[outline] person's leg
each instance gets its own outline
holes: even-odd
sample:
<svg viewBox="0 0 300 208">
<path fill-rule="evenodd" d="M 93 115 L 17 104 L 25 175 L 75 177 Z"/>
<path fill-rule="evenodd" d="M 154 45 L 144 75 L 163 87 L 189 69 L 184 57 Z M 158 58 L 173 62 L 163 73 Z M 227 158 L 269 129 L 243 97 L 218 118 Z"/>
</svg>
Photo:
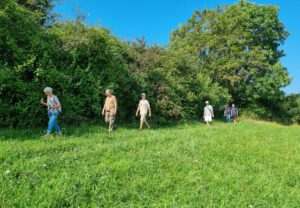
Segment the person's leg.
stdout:
<svg viewBox="0 0 300 208">
<path fill-rule="evenodd" d="M 109 118 L 109 126 L 108 129 L 110 133 L 112 130 L 112 119 L 110 114 L 108 120 Z"/>
<path fill-rule="evenodd" d="M 57 120 L 59 113 L 57 113 L 56 118 L 54 122 L 53 126 L 58 134 L 59 135 L 63 134 L 62 133 L 60 126 L 57 124 Z"/>
<path fill-rule="evenodd" d="M 60 127 L 57 123 L 57 120 L 56 120 L 53 127 L 54 127 L 56 131 L 59 135 L 63 132 L 62 131 Z"/>
<path fill-rule="evenodd" d="M 145 121 L 145 115 L 141 114 L 143 115 L 140 115 L 140 131 L 143 127 L 143 125 Z"/>
<path fill-rule="evenodd" d="M 208 121 L 210 122 L 208 122 L 210 127 L 212 124 L 212 117 L 210 117 Z"/>
<path fill-rule="evenodd" d="M 140 130 L 142 130 L 143 126 L 143 120 L 140 120 Z"/>
<path fill-rule="evenodd" d="M 150 126 L 148 122 L 147 121 L 146 119 L 145 122 L 145 123 L 148 129 L 150 129 Z"/>
<path fill-rule="evenodd" d="M 226 115 L 227 121 L 229 124 L 231 121 L 230 114 L 228 114 Z"/>
<path fill-rule="evenodd" d="M 147 116 L 146 114 L 144 118 L 144 122 L 149 130 L 150 126 L 148 122 L 147 121 Z"/>
<path fill-rule="evenodd" d="M 48 122 L 47 131 L 45 135 L 43 136 L 45 137 L 49 137 L 52 129 L 51 125 L 53 124 L 49 121 L 51 121 L 51 114 L 52 113 L 48 112 L 48 116 L 49 120 Z"/>
<path fill-rule="evenodd" d="M 109 121 L 110 119 L 109 126 L 109 132 L 112 132 L 114 129 L 115 116 L 111 114 L 110 115 Z"/>
<path fill-rule="evenodd" d="M 108 130 L 110 133 L 111 125 L 111 119 L 110 112 L 105 112 L 105 122 L 108 126 Z"/>
<path fill-rule="evenodd" d="M 109 112 L 105 112 L 105 123 L 108 124 L 110 123 L 110 117 L 109 119 L 110 115 L 109 117 Z"/>
<path fill-rule="evenodd" d="M 50 114 L 49 117 L 48 127 L 47 130 L 47 134 L 50 134 L 51 133 L 54 126 L 55 125 L 57 116 L 54 114 Z"/>
</svg>

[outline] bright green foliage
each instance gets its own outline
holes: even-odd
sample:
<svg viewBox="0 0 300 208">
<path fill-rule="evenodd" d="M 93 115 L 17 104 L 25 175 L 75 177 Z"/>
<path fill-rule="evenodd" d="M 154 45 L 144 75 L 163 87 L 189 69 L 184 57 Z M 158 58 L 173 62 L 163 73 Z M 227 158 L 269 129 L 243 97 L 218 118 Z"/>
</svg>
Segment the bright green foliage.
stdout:
<svg viewBox="0 0 300 208">
<path fill-rule="evenodd" d="M 287 71 L 281 64 L 279 59 L 285 54 L 279 47 L 284 41 L 288 34 L 278 16 L 278 8 L 273 6 L 264 6 L 251 3 L 244 1 L 223 8 L 219 7 L 214 10 L 205 10 L 202 12 L 196 11 L 192 17 L 185 25 L 181 25 L 179 29 L 173 32 L 172 40 L 170 45 L 172 49 L 179 50 L 195 57 L 198 62 L 198 69 L 209 75 L 213 80 L 229 90 L 234 102 L 238 103 L 241 106 L 248 107 L 252 105 L 269 107 L 271 105 L 275 105 L 284 95 L 280 88 L 287 86 L 290 82 Z"/>
<path fill-rule="evenodd" d="M 210 99 L 217 107 L 223 106 L 229 99 L 228 92 L 212 82 L 208 76 L 199 73 L 192 61 L 188 57 L 156 46 L 147 47 L 144 42 L 128 44 L 121 41 L 111 35 L 108 30 L 95 27 L 89 27 L 83 23 L 81 16 L 64 23 L 56 23 L 50 26 L 40 25 L 40 16 L 11 0 L 2 11 L 3 15 L 0 20 L 2 33 L 0 45 L 1 54 L 0 65 L 0 79 L 2 84 L 0 89 L 1 101 L 1 113 L 0 122 L 2 126 L 29 126 L 36 111 L 38 112 L 33 124 L 41 124 L 46 122 L 45 110 L 38 103 L 43 95 L 42 91 L 44 87 L 49 86 L 53 87 L 63 106 L 62 120 L 67 123 L 78 123 L 88 120 L 99 120 L 101 108 L 104 100 L 104 90 L 108 87 L 114 91 L 118 99 L 119 107 L 118 120 L 123 121 L 133 120 L 134 114 L 141 92 L 146 92 L 151 103 L 156 121 L 161 123 L 172 120 L 197 118 L 201 116 L 202 107 L 205 99 Z M 15 24 L 15 28 L 8 26 Z"/>
<path fill-rule="evenodd" d="M 54 6 L 54 2 L 58 2 L 61 0 L 16 0 L 16 1 L 18 4 L 23 6 L 29 10 L 35 13 L 35 15 L 37 15 L 39 19 L 39 23 L 43 25 L 53 23 L 51 22 L 55 20 L 55 14 L 52 10 Z"/>
<path fill-rule="evenodd" d="M 34 82 L 34 71 L 37 66 L 38 55 L 43 47 L 35 48 L 36 43 L 40 42 L 44 32 L 38 24 L 38 19 L 34 13 L 15 3 L 14 1 L 8 0 L 1 4 L 0 11 L 0 110 L 0 122 L 1 126 L 11 126 L 21 119 L 19 122 L 25 121 L 24 119 L 33 109 L 33 104 L 37 102 L 35 91 L 41 89 Z"/>
<path fill-rule="evenodd" d="M 189 119 L 199 118 L 202 113 L 204 100 L 209 100 L 215 104 L 216 108 L 221 107 L 230 99 L 228 92 L 217 84 L 212 83 L 212 80 L 207 76 L 205 74 L 199 73 L 193 61 L 187 56 L 175 51 L 168 51 L 155 46 L 148 48 L 143 47 L 143 43 L 137 44 L 135 42 L 130 50 L 131 59 L 137 61 L 130 63 L 129 68 L 133 73 L 138 74 L 137 78 L 142 87 L 140 89 L 147 92 L 151 102 L 154 104 L 154 115 L 159 115 L 159 121 L 162 122 L 167 118 L 178 119 L 178 118 Z"/>
<path fill-rule="evenodd" d="M 131 129 L 136 126 L 120 127 L 114 134 L 107 134 L 107 129 L 99 126 L 84 126 L 75 128 L 65 129 L 66 136 L 62 139 L 45 140 L 39 137 L 38 129 L 29 133 L 12 130 L 2 131 L 0 138 L 1 149 L 0 154 L 0 202 L 2 207 L 159 207 L 279 207 L 294 208 L 299 207 L 300 201 L 299 173 L 300 147 L 300 130 L 299 126 L 286 127 L 275 124 L 250 121 L 244 121 L 236 125 L 229 125 L 222 123 L 217 123 L 210 128 L 198 123 L 189 123 L 166 128 L 142 131 Z"/>
<path fill-rule="evenodd" d="M 42 90 L 47 86 L 53 87 L 63 106 L 63 112 L 60 117 L 64 123 L 78 124 L 89 120 L 96 121 L 101 120 L 100 113 L 103 102 L 105 88 L 111 88 L 117 96 L 119 104 L 118 122 L 133 121 L 141 91 L 148 95 L 154 114 L 154 120 L 159 123 L 178 120 L 198 119 L 202 114 L 204 100 L 210 100 L 216 111 L 217 116 L 222 114 L 222 108 L 232 99 L 238 106 L 251 109 L 254 114 L 274 119 L 284 109 L 280 104 L 284 95 L 280 89 L 290 83 L 286 70 L 278 60 L 285 54 L 277 48 L 285 41 L 287 33 L 278 18 L 278 11 L 277 7 L 257 5 L 243 1 L 234 5 L 214 10 L 205 10 L 201 13 L 197 11 L 187 23 L 173 33 L 169 47 L 148 46 L 143 38 L 128 44 L 110 34 L 109 30 L 85 24 L 82 16 L 78 15 L 75 20 L 63 22 L 55 21 L 52 9 L 54 0 L 2 0 L 0 4 L 0 123 L 1 127 L 29 126 L 33 119 L 33 125 L 45 124 L 47 119 L 45 109 L 38 104 L 43 95 Z"/>
</svg>

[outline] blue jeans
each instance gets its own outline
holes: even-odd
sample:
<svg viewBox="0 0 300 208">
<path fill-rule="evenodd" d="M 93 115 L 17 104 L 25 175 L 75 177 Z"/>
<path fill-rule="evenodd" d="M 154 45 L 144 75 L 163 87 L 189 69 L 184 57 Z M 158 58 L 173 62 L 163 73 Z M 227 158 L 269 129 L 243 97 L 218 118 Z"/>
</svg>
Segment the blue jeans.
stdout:
<svg viewBox="0 0 300 208">
<path fill-rule="evenodd" d="M 56 132 L 60 133 L 61 132 L 61 128 L 58 126 L 57 122 L 57 118 L 60 112 L 53 113 L 49 112 L 48 111 L 49 120 L 48 124 L 47 133 L 51 133 L 53 128 L 54 127 L 56 131 Z"/>
<path fill-rule="evenodd" d="M 231 121 L 231 114 L 226 114 L 226 119 L 229 124 Z"/>
</svg>

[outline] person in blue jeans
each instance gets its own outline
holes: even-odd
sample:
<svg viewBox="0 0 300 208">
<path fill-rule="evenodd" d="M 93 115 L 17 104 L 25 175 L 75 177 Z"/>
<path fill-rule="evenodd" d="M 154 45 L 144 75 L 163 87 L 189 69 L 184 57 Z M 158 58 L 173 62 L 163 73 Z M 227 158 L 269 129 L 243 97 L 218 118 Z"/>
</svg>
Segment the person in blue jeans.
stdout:
<svg viewBox="0 0 300 208">
<path fill-rule="evenodd" d="M 44 99 L 41 99 L 41 104 L 47 106 L 49 120 L 48 125 L 47 132 L 45 136 L 45 137 L 49 137 L 52 130 L 54 128 L 59 136 L 62 136 L 62 132 L 60 127 L 58 126 L 57 121 L 58 116 L 61 112 L 62 108 L 58 98 L 57 96 L 53 94 L 53 89 L 50 87 L 46 87 L 44 90 L 44 92 L 47 97 L 47 102 L 44 102 Z"/>
<path fill-rule="evenodd" d="M 231 107 L 228 105 L 227 105 L 224 111 L 224 116 L 225 116 L 228 123 L 232 122 L 231 121 Z"/>
</svg>

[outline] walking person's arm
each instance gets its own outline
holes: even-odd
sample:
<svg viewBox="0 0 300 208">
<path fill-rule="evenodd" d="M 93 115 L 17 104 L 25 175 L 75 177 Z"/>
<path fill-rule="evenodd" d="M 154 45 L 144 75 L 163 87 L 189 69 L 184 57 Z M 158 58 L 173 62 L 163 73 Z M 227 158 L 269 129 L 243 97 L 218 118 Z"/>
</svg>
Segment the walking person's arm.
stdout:
<svg viewBox="0 0 300 208">
<path fill-rule="evenodd" d="M 51 107 L 53 110 L 54 110 L 60 107 L 60 105 L 61 105 L 59 100 L 56 96 L 54 99 L 54 100 L 56 104 Z"/>
<path fill-rule="evenodd" d="M 139 104 L 137 109 L 136 112 L 136 118 L 138 115 L 139 110 L 140 112 L 140 104 Z"/>
<path fill-rule="evenodd" d="M 106 107 L 106 100 L 105 102 L 102 109 L 102 115 L 106 114 L 105 113 Z"/>
<path fill-rule="evenodd" d="M 114 115 L 118 114 L 117 113 L 117 101 L 115 95 L 114 98 L 115 110 Z"/>
<path fill-rule="evenodd" d="M 149 115 L 150 118 L 152 115 L 151 107 L 150 106 L 149 101 L 148 103 Z"/>
<path fill-rule="evenodd" d="M 45 106 L 48 106 L 46 102 L 44 102 L 44 98 L 43 97 L 40 101 L 41 104 Z"/>
<path fill-rule="evenodd" d="M 58 103 L 50 108 L 54 109 L 53 110 L 57 109 L 60 105 L 60 103 Z"/>
</svg>

